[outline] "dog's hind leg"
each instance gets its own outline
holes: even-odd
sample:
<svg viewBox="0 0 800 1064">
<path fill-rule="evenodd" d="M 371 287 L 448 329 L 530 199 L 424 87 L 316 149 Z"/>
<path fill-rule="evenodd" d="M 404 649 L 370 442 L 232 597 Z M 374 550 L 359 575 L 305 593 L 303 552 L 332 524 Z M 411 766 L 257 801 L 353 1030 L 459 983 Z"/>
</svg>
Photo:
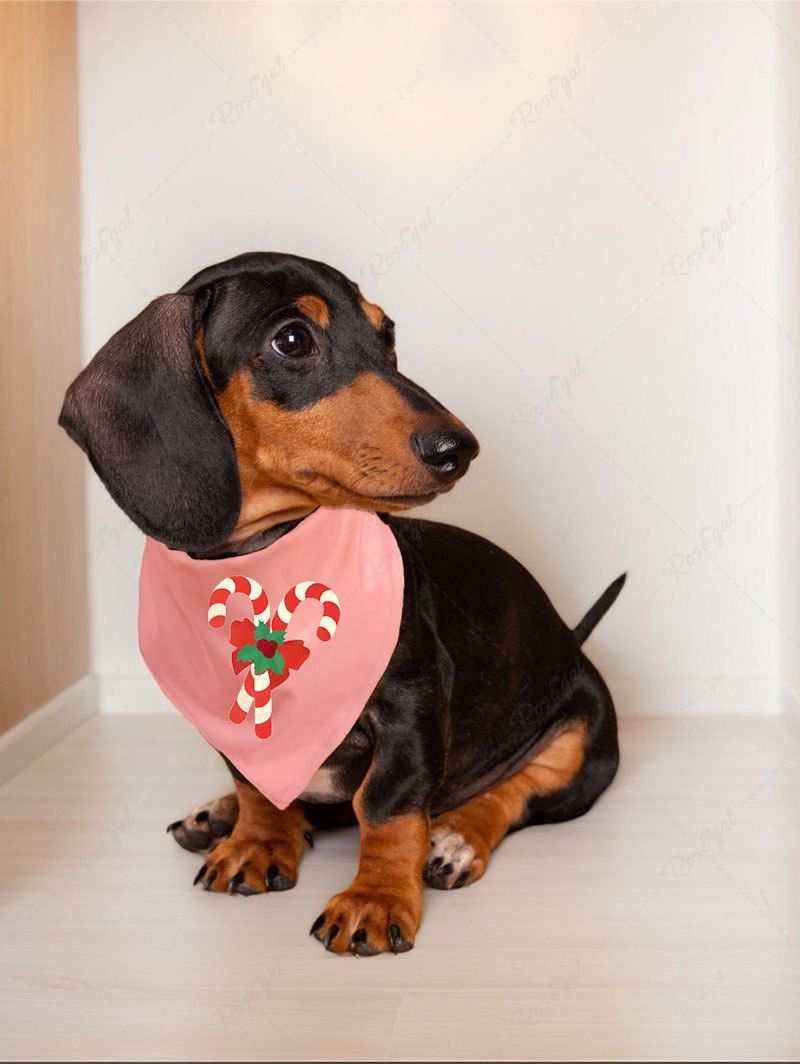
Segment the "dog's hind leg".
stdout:
<svg viewBox="0 0 800 1064">
<path fill-rule="evenodd" d="M 185 817 L 168 825 L 167 830 L 181 847 L 191 852 L 209 852 L 215 848 L 220 841 L 231 834 L 239 816 L 239 804 L 237 795 L 233 793 L 197 806 L 190 811 Z"/>
<path fill-rule="evenodd" d="M 543 749 L 539 750 L 529 763 L 505 781 L 470 799 L 462 805 L 437 817 L 432 826 L 430 852 L 423 871 L 425 882 L 438 889 L 452 889 L 471 885 L 484 875 L 493 851 L 508 833 L 527 824 L 570 819 L 586 812 L 607 782 L 598 789 L 593 783 L 594 776 L 593 757 L 587 753 L 588 728 L 584 720 L 574 720 L 562 728 Z"/>
</svg>

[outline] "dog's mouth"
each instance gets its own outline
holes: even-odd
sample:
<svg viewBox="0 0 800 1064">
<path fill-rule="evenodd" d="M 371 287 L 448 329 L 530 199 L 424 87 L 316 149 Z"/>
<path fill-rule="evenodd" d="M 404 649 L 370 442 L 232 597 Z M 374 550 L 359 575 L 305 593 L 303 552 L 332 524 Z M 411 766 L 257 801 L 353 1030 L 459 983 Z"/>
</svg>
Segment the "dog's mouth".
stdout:
<svg viewBox="0 0 800 1064">
<path fill-rule="evenodd" d="M 411 455 L 398 461 L 395 447 L 384 452 L 374 445 L 364 445 L 369 460 L 345 471 L 344 463 L 337 469 L 326 462 L 319 463 L 329 469 L 317 474 L 322 483 L 322 493 L 334 492 L 337 505 L 351 505 L 365 509 L 375 509 L 390 512 L 427 504 L 443 493 L 449 491 L 466 472 L 478 452 L 478 441 L 461 423 L 454 421 L 423 432 L 412 433 L 409 440 Z"/>
<path fill-rule="evenodd" d="M 358 508 L 394 512 L 431 503 L 438 495 L 448 492 L 467 471 L 478 450 L 477 441 L 464 429 L 462 438 L 457 438 L 458 451 L 452 443 L 454 434 L 442 432 L 430 434 L 420 441 L 419 437 L 412 437 L 412 450 L 417 461 L 411 465 L 381 456 L 380 464 L 388 465 L 394 475 L 390 478 L 365 476 L 364 468 L 357 467 L 347 471 L 330 469 L 306 470 L 304 478 L 307 489 L 321 504 L 350 505 Z"/>
<path fill-rule="evenodd" d="M 339 505 L 351 505 L 361 509 L 402 510 L 432 502 L 441 492 L 449 490 L 452 484 L 437 486 L 426 491 L 412 492 L 398 492 L 384 493 L 359 491 L 344 482 L 335 479 L 328 476 L 323 476 L 327 490 L 320 492 L 320 502 L 324 504 L 334 500 Z M 329 493 L 336 498 L 327 497 Z"/>
<path fill-rule="evenodd" d="M 426 493 L 415 494 L 376 495 L 371 497 L 378 501 L 407 506 L 418 505 L 432 501 L 439 493 L 439 491 L 431 491 Z"/>
</svg>

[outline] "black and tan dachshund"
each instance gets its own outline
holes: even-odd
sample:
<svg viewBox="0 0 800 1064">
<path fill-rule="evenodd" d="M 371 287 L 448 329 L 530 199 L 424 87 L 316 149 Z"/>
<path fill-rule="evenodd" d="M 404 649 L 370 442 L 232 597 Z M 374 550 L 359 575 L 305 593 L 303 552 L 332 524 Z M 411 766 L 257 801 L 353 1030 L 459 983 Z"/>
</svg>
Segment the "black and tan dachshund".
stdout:
<svg viewBox="0 0 800 1064">
<path fill-rule="evenodd" d="M 619 758 L 615 710 L 605 682 L 579 648 L 621 590 L 624 576 L 615 581 L 573 631 L 566 626 L 535 579 L 504 551 L 476 535 L 442 524 L 393 516 L 450 489 L 479 451 L 475 437 L 433 397 L 397 370 L 393 322 L 341 273 L 324 264 L 285 254 L 253 253 L 204 269 L 176 293 L 156 299 L 108 342 L 69 388 L 59 422 L 85 451 L 116 502 L 145 533 L 196 558 L 233 556 L 265 548 L 319 506 L 358 506 L 384 515 L 404 559 L 405 587 L 400 637 L 389 665 L 350 733 L 314 776 L 302 797 L 280 812 L 231 767 L 236 793 L 205 804 L 169 828 L 183 847 L 206 854 L 198 877 L 208 890 L 245 894 L 286 890 L 295 885 L 303 851 L 312 844 L 312 828 L 358 821 L 361 858 L 356 876 L 313 923 L 312 932 L 331 952 L 365 955 L 410 950 L 421 922 L 424 882 L 438 889 L 464 888 L 483 877 L 492 852 L 509 832 L 528 825 L 567 820 L 585 814 L 615 776 Z"/>
</svg>

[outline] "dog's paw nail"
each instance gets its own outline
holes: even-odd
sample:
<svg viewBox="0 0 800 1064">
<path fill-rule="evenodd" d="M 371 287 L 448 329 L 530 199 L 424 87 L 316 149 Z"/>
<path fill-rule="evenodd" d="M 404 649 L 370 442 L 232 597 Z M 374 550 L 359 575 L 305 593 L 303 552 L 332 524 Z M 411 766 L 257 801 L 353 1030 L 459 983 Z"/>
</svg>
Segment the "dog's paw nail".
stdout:
<svg viewBox="0 0 800 1064">
<path fill-rule="evenodd" d="M 317 931 L 321 928 L 323 924 L 325 919 L 324 914 L 320 914 L 316 919 L 311 926 L 309 934 L 315 936 Z"/>
<path fill-rule="evenodd" d="M 443 858 L 440 856 L 433 859 L 430 863 L 428 867 L 432 871 L 438 868 L 443 862 Z"/>
<path fill-rule="evenodd" d="M 363 928 L 355 931 L 351 937 L 350 950 L 357 956 L 371 956 L 376 955 L 379 951 L 367 943 L 367 931 Z"/>
<path fill-rule="evenodd" d="M 203 823 L 209 820 L 209 810 L 201 810 L 195 817 L 195 823 Z"/>
<path fill-rule="evenodd" d="M 389 925 L 388 934 L 391 951 L 396 954 L 408 951 L 413 947 L 413 943 L 409 942 L 404 938 L 400 929 L 399 925 L 394 923 Z"/>
<path fill-rule="evenodd" d="M 332 942 L 338 934 L 339 930 L 339 924 L 333 924 L 330 928 L 323 942 L 326 949 L 330 950 Z"/>
<path fill-rule="evenodd" d="M 463 886 L 469 877 L 469 870 L 467 869 L 462 872 L 455 881 L 453 885 L 453 890 Z"/>
<path fill-rule="evenodd" d="M 218 874 L 216 870 L 214 870 L 208 876 L 204 883 L 204 891 L 210 891 L 212 885 L 216 879 Z"/>
<path fill-rule="evenodd" d="M 314 841 L 312 832 L 309 830 L 303 832 L 304 837 L 309 847 L 310 848 L 314 848 Z"/>
<path fill-rule="evenodd" d="M 183 822 L 182 820 L 176 820 L 167 826 L 166 831 L 167 834 L 174 832 Z"/>
<path fill-rule="evenodd" d="M 268 867 L 266 875 L 266 883 L 270 890 L 275 892 L 279 892 L 291 889 L 296 885 L 296 881 L 291 879 L 282 873 L 277 865 L 273 864 Z"/>
<path fill-rule="evenodd" d="M 236 893 L 239 887 L 243 882 L 246 874 L 242 871 L 238 871 L 230 880 L 227 889 L 227 893 L 232 894 Z"/>
<path fill-rule="evenodd" d="M 194 878 L 193 882 L 193 886 L 196 886 L 207 872 L 208 868 L 207 864 L 204 864 L 198 872 Z"/>
</svg>

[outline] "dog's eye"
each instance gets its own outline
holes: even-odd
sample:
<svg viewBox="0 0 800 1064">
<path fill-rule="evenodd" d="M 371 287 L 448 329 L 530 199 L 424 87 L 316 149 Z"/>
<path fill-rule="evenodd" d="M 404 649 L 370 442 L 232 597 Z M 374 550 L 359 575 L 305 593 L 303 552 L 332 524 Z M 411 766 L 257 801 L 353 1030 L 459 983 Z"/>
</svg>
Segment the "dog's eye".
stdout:
<svg viewBox="0 0 800 1064">
<path fill-rule="evenodd" d="M 278 332 L 271 342 L 272 349 L 281 355 L 294 358 L 306 356 L 314 351 L 314 341 L 309 331 L 301 325 L 287 325 Z"/>
</svg>

